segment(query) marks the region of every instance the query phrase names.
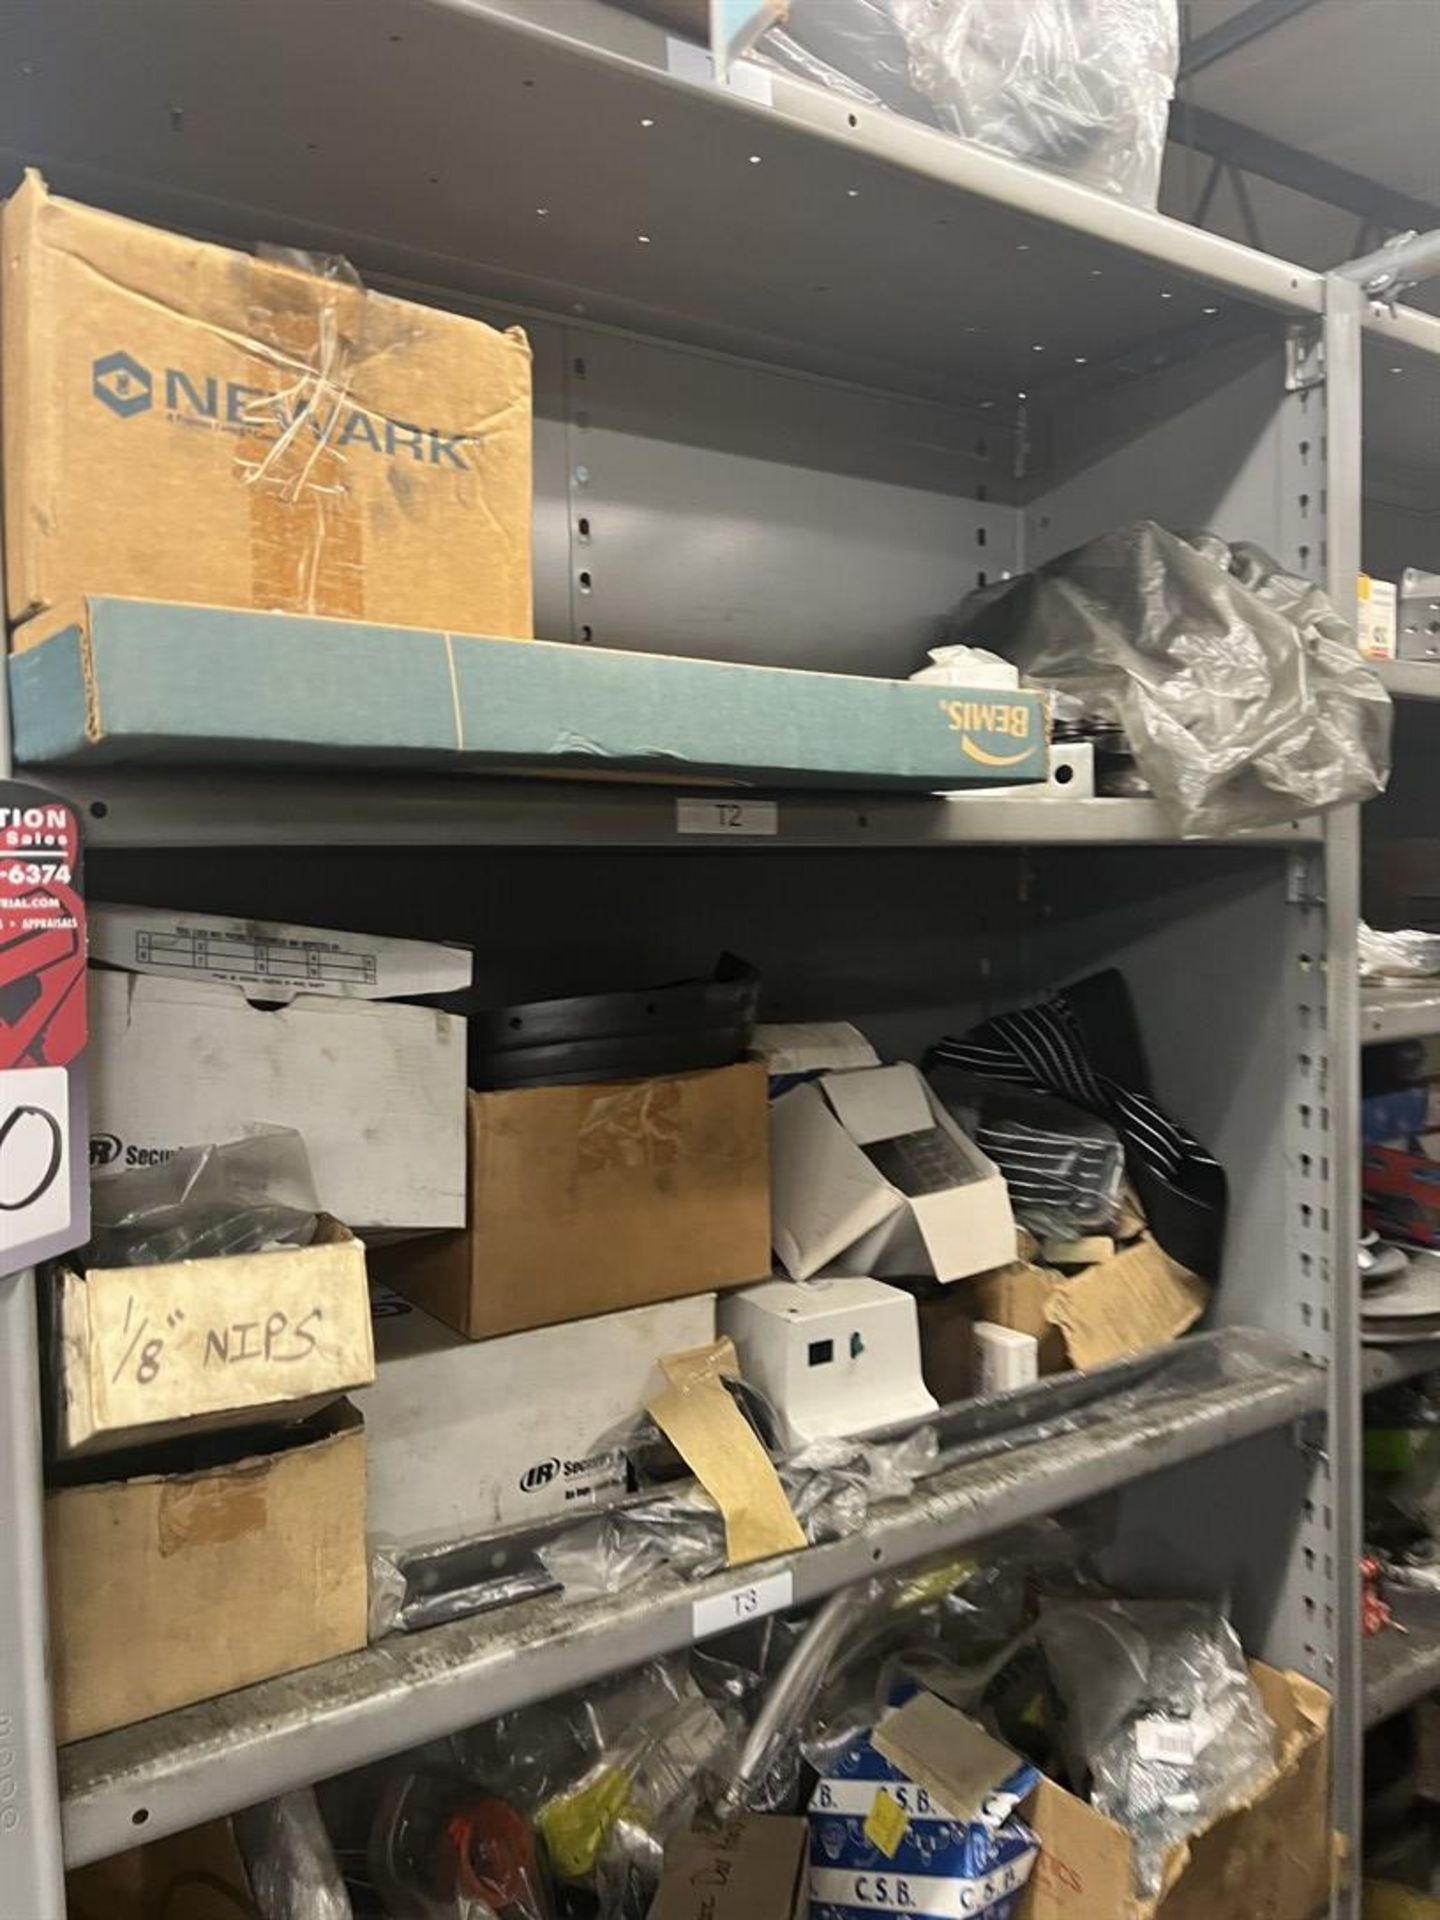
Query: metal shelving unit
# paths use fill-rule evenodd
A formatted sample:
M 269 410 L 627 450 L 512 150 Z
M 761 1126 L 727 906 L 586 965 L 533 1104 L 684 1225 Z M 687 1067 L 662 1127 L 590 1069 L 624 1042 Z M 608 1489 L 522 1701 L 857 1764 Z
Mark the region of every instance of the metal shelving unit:
M 341 63 L 323 0 L 136 0 L 99 18 L 86 0 L 20 0 L 6 29 L 20 55 L 0 77 L 9 158 L 42 164 L 55 189 L 213 236 L 345 251 L 372 282 L 526 324 L 536 349 L 536 620 L 549 637 L 789 664 L 909 672 L 940 610 L 977 584 L 1142 515 L 1254 539 L 1349 602 L 1359 558 L 1361 348 L 1367 321 L 1360 291 L 777 75 L 718 89 L 692 50 L 595 0 L 351 0 Z M 715 848 L 677 836 L 673 789 L 613 785 L 85 767 L 44 772 L 88 820 L 94 888 L 282 910 L 386 912 L 382 856 L 451 876 L 449 931 L 523 973 L 570 908 L 552 882 L 560 855 L 594 954 L 622 969 L 736 925 L 759 939 L 786 1018 L 864 1013 L 894 1047 L 1102 964 L 1123 965 L 1136 993 L 1161 1087 L 1232 1171 L 1231 1235 L 1217 1316 L 1284 1335 L 1297 1359 L 1174 1408 L 958 1470 L 877 1515 L 866 1537 L 794 1557 L 796 1599 L 1100 1493 L 1149 1488 L 1131 1519 L 1161 1567 L 1202 1536 L 1253 1650 L 1335 1691 L 1335 1824 L 1358 1839 L 1361 1708 L 1358 1609 L 1360 1359 L 1357 1342 L 1358 830 L 1353 815 L 1221 843 L 1181 844 L 1151 802 L 782 794 L 777 834 Z M 445 1627 L 65 1750 L 57 1806 L 44 1705 L 32 1328 L 15 1309 L 0 1397 L 0 1529 L 37 1550 L 0 1563 L 0 1714 L 10 1713 L 27 1820 L 0 1828 L 0 1920 L 53 1918 L 61 1852 L 77 1863 L 560 1689 L 693 1637 L 694 1587 L 569 1609 L 548 1601 Z M 1278 1506 L 1247 1527 L 1259 1447 Z M 376 126 L 418 128 L 403 154 L 381 151 Z
M 1396 1626 L 1366 1641 L 1364 1663 L 1364 1719 L 1367 1730 L 1411 1706 L 1440 1686 L 1440 1608 L 1402 1604 L 1396 1608 Z

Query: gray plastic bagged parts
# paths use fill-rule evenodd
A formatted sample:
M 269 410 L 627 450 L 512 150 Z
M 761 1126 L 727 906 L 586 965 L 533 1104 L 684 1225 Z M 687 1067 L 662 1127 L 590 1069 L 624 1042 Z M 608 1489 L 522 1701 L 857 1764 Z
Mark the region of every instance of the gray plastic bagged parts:
M 1390 771 L 1391 703 L 1379 679 L 1358 656 L 1355 634 L 1311 581 L 1283 571 L 1258 548 L 1203 535 L 1188 539 L 1143 521 L 1088 543 L 1023 576 L 971 593 L 947 624 L 943 639 L 991 647 L 1017 663 L 1026 681 L 1080 697 L 1090 718 L 1122 726 L 1143 776 L 1187 838 L 1281 825 L 1300 816 L 1370 798 L 1384 790 Z

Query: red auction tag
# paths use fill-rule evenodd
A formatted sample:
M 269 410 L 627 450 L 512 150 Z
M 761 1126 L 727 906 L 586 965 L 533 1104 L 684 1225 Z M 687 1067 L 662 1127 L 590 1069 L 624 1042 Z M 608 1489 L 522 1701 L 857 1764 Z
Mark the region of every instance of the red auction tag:
M 86 943 L 79 822 L 72 806 L 40 788 L 0 780 L 0 1276 L 83 1244 L 89 1234 L 84 1053 L 86 1038 Z

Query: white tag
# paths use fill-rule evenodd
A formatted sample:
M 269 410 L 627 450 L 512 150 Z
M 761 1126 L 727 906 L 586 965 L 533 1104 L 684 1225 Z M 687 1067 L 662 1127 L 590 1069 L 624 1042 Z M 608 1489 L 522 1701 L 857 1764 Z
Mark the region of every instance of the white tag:
M 752 1620 L 783 1610 L 793 1602 L 793 1573 L 788 1569 L 759 1580 L 747 1586 L 693 1602 L 692 1635 L 697 1639 L 728 1630 Z
M 750 836 L 775 836 L 778 832 L 778 803 L 770 800 L 752 800 L 676 798 L 676 831 L 683 834 L 696 834 Z
M 1190 1721 L 1157 1714 L 1135 1722 L 1136 1755 L 1144 1764 L 1159 1763 L 1183 1767 L 1193 1765 L 1197 1752 L 1199 1731 Z

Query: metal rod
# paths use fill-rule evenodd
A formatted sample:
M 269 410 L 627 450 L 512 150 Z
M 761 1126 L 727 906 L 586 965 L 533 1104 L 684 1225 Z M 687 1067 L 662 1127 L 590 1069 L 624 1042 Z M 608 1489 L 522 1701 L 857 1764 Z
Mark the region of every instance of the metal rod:
M 1407 289 L 1440 274 L 1440 227 L 1421 233 L 1408 231 L 1372 252 L 1339 267 L 1336 272 L 1345 279 L 1357 283 L 1370 298 L 1394 298 Z
M 1316 4 L 1316 0 L 1253 0 L 1253 4 L 1243 8 L 1220 25 L 1190 41 L 1183 47 L 1177 77 L 1183 82 L 1217 62 L 1240 50 Z

